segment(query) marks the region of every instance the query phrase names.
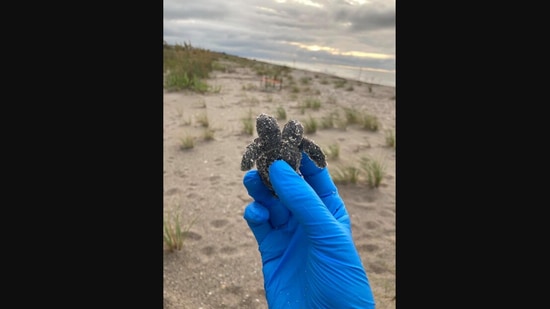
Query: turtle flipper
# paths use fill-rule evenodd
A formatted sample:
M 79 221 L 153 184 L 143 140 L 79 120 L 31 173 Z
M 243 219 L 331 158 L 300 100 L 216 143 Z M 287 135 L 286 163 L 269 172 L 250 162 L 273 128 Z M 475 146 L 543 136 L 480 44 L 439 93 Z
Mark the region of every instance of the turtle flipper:
M 241 163 L 241 170 L 244 171 L 250 170 L 254 165 L 257 159 L 259 154 L 258 152 L 259 148 L 257 143 L 256 140 L 255 141 L 247 146 L 244 154 L 243 155 Z
M 300 150 L 304 151 L 317 166 L 321 168 L 326 167 L 327 164 L 325 155 L 320 147 L 311 140 L 305 137 L 304 137 L 300 145 Z

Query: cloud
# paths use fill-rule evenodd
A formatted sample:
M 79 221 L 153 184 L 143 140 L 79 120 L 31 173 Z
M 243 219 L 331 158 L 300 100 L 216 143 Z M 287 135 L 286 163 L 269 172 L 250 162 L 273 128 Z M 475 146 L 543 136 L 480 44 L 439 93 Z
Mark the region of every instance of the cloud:
M 171 44 L 189 42 L 196 46 L 244 57 L 285 61 L 320 62 L 325 60 L 328 64 L 341 65 L 372 66 L 372 69 L 395 70 L 395 0 L 341 0 L 337 1 L 319 0 L 244 0 L 226 1 L 204 0 L 198 1 L 164 0 L 164 40 Z

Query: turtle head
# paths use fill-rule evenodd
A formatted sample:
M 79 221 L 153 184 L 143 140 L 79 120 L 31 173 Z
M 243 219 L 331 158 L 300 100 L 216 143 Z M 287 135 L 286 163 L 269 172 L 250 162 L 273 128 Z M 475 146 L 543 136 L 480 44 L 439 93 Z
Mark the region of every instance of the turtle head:
M 260 138 L 265 139 L 272 139 L 274 138 L 279 139 L 281 135 L 280 129 L 276 119 L 273 117 L 263 113 L 258 116 L 256 120 L 256 124 L 257 132 Z
M 295 120 L 291 120 L 287 123 L 286 123 L 283 129 L 282 134 L 282 139 L 285 140 L 289 141 L 293 144 L 295 145 L 299 145 L 303 139 L 303 135 L 304 129 L 301 123 Z

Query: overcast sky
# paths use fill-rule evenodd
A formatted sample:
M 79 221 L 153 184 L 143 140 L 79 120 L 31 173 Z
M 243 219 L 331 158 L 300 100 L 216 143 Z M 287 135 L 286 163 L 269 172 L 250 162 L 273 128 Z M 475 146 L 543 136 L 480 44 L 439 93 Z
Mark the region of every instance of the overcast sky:
M 164 40 L 170 44 L 189 42 L 194 46 L 238 56 L 320 71 L 357 79 L 395 86 L 395 0 L 235 0 L 231 1 L 209 0 L 164 0 Z

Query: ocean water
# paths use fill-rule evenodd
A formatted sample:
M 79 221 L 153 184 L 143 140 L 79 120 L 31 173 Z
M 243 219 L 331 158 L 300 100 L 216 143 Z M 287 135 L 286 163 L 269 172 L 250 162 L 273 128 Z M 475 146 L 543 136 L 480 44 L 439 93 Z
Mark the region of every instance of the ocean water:
M 396 86 L 396 75 L 395 71 L 388 71 L 362 67 L 356 67 L 340 65 L 298 62 L 289 62 L 261 59 L 256 59 L 260 61 L 281 65 L 285 65 L 292 68 L 306 70 L 333 75 L 348 79 L 356 80 L 369 83 L 377 84 L 394 87 Z

